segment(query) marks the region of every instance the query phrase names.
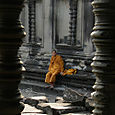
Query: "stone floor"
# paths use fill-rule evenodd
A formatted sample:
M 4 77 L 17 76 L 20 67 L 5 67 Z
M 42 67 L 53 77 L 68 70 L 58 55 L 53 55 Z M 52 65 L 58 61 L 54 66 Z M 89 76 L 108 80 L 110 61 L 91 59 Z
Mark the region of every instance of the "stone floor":
M 39 113 L 39 115 L 43 113 L 43 111 L 41 110 L 36 109 L 36 108 L 31 106 L 27 104 L 25 104 L 25 107 L 22 113 L 22 115 L 38 115 Z M 44 115 L 45 115 L 45 114 L 44 113 Z
M 48 98 L 49 102 L 53 102 L 51 103 L 55 102 L 56 96 L 58 96 L 50 93 L 44 92 L 39 92 L 35 91 L 31 88 L 27 88 L 25 89 L 21 89 L 21 92 L 24 97 L 28 98 L 29 97 L 42 96 L 46 96 Z
M 49 115 L 47 114 L 43 114 L 43 111 L 41 110 L 36 109 L 36 108 L 31 106 L 27 104 L 25 104 L 25 108 L 22 113 L 21 115 Z M 60 114 L 63 115 L 90 115 L 92 114 L 84 113 L 70 113 L 66 114 Z
M 38 101 L 42 104 L 46 104 L 45 103 L 47 104 L 46 105 L 49 104 L 52 109 L 53 108 L 54 110 L 55 107 L 54 108 L 52 107 L 51 106 L 53 106 L 54 105 L 58 107 L 59 109 L 60 107 L 59 103 L 61 104 L 61 109 L 64 103 L 62 101 L 60 102 L 55 105 L 55 104 L 56 102 L 55 101 L 57 97 L 57 95 L 52 95 L 51 93 L 51 95 L 47 93 L 37 92 L 35 91 L 31 88 L 24 88 L 26 89 L 21 89 L 21 92 L 24 98 L 23 97 L 23 101 L 25 101 L 25 99 L 28 100 L 30 101 L 25 103 L 25 107 L 23 111 L 22 110 L 22 115 L 56 115 L 58 114 L 53 113 L 55 114 L 46 113 L 48 114 L 44 113 L 43 109 L 39 109 L 39 106 L 37 109 L 36 105 L 35 107 L 36 101 L 41 100 L 43 101 Z M 74 113 L 76 112 L 72 113 L 71 111 L 70 112 L 63 114 L 65 113 L 61 114 L 58 115 L 92 115 L 90 113 L 84 112 L 85 113 L 81 112 L 78 112 Z M 47 98 L 48 100 L 48 102 L 47 103 L 46 102 Z M 59 98 L 61 98 L 60 96 Z M 32 102 L 31 100 L 32 98 Z M 44 101 L 45 99 L 45 102 Z

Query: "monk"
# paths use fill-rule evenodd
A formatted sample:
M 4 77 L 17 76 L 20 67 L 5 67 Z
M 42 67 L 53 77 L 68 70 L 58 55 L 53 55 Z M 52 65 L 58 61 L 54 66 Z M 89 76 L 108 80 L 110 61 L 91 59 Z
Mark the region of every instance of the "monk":
M 49 84 L 50 84 L 50 88 L 54 88 L 54 84 L 56 80 L 56 75 L 60 73 L 62 76 L 64 69 L 64 62 L 61 56 L 57 55 L 56 50 L 53 50 L 52 52 L 52 56 L 50 61 L 49 70 L 48 68 L 49 71 L 46 75 L 45 82 Z

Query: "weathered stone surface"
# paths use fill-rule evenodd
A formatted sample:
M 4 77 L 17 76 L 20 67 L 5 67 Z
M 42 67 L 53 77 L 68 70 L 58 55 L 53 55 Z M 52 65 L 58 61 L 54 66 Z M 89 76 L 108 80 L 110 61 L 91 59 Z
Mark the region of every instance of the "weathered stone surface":
M 30 99 L 31 98 L 27 98 L 22 101 L 26 104 L 28 104 L 32 106 L 36 106 L 38 103 L 38 101 Z
M 89 58 L 86 55 L 86 53 L 92 53 L 93 47 L 92 49 L 91 46 L 92 46 L 91 42 L 92 43 L 89 36 L 90 31 L 92 31 L 92 28 L 91 28 L 93 24 L 92 17 L 94 15 L 91 15 L 92 13 L 91 9 L 90 0 L 84 1 L 78 0 L 77 6 L 78 4 L 77 11 L 77 22 L 76 41 L 77 39 L 76 46 L 78 47 L 73 48 L 73 46 L 66 47 L 67 43 L 66 46 L 62 41 L 62 43 L 59 41 L 64 40 L 64 42 L 66 37 L 67 39 L 69 30 L 68 32 L 67 26 L 69 27 L 70 24 L 69 23 L 70 18 L 69 15 L 69 7 L 68 0 L 60 0 L 56 2 L 52 2 L 52 0 L 47 0 L 43 2 L 42 0 L 39 0 L 39 2 L 34 1 L 36 5 L 33 6 L 28 8 L 29 7 L 26 7 L 26 11 L 28 11 L 28 13 L 24 13 L 27 15 L 26 18 L 28 18 L 28 15 L 31 11 L 32 10 L 33 15 L 34 13 L 34 27 L 36 24 L 36 32 L 34 28 L 34 31 L 36 35 L 34 39 L 33 36 L 30 40 L 28 36 L 27 38 L 30 45 L 27 47 L 26 45 L 24 49 L 22 47 L 22 51 L 21 53 L 24 59 L 23 59 L 25 63 L 26 69 L 29 71 L 26 73 L 31 72 L 35 72 L 35 73 L 39 72 L 40 68 L 43 71 L 48 69 L 49 61 L 48 61 L 51 57 L 51 51 L 53 46 L 53 48 L 55 47 L 58 53 L 63 56 L 68 63 L 67 62 L 66 67 L 70 68 L 74 66 L 75 67 L 76 65 L 78 70 L 83 70 L 80 65 L 84 65 L 82 64 L 78 64 L 82 61 L 80 60 L 85 60 L 85 58 Z M 32 64 L 31 60 L 27 63 L 26 64 L 27 57 L 30 57 L 26 54 L 30 54 L 30 50 L 32 52 L 33 50 L 37 51 L 36 53 L 35 60 Z M 31 26 L 32 22 L 31 18 L 28 22 L 28 19 L 26 19 L 24 24 L 26 24 L 27 30 L 32 29 Z M 31 50 L 31 44 L 33 44 L 29 41 L 32 41 L 35 40 L 36 44 L 42 43 L 42 46 L 39 47 L 39 45 L 35 45 L 35 49 Z M 62 48 L 61 49 L 60 45 L 58 49 L 56 44 L 61 43 L 62 46 L 65 46 Z M 81 20 L 85 15 L 86 20 Z M 35 13 L 36 15 L 37 22 L 35 22 Z M 37 12 L 35 12 L 31 9 L 36 9 Z M 56 25 L 58 25 L 56 27 L 52 26 L 53 22 L 55 26 Z M 82 51 L 78 49 L 81 47 L 83 48 Z M 36 75 L 36 79 L 38 76 L 42 77 L 40 76 L 42 75 Z M 80 85 L 78 85 L 80 88 L 81 83 L 84 85 L 81 81 Z M 72 85 L 77 87 L 77 85 L 70 84 Z M 58 14 L 60 16 L 54 16 Z M 52 33 L 53 33 L 55 37 L 53 37 Z M 38 62 L 37 63 L 35 63 L 37 59 Z M 52 17 L 56 17 L 54 18 L 52 20 Z M 87 24 L 89 25 L 87 29 Z M 66 29 L 63 29 L 61 28 L 65 28 L 66 26 Z M 27 1 L 27 6 L 28 6 L 28 2 Z M 57 11 L 52 11 L 52 10 L 56 10 Z M 87 31 L 82 31 L 82 30 L 86 30 Z M 56 14 L 52 14 L 52 12 L 54 13 Z M 65 22 L 63 23 L 62 23 L 62 21 L 63 21 Z M 86 22 L 88 23 L 84 23 L 84 21 Z M 42 61 L 43 62 L 39 62 L 40 61 L 38 60 Z M 71 83 L 75 80 L 71 81 Z M 40 41 L 38 40 L 43 39 Z M 40 6 L 40 7 L 37 6 L 41 5 Z M 35 8 L 34 6 L 35 6 L 37 7 Z M 54 31 L 55 29 L 56 31 L 56 32 Z M 23 56 L 24 54 L 25 56 L 25 57 Z M 43 61 L 46 60 L 46 62 Z M 86 70 L 86 68 L 83 69 Z M 85 74 L 83 73 L 82 73 L 83 75 Z M 86 86 L 88 86 L 87 83 Z M 57 9 L 54 8 L 56 7 Z M 64 12 L 59 12 L 62 11 Z M 31 13 L 29 16 L 30 17 Z M 63 30 L 62 32 L 61 29 Z M 39 36 L 40 38 L 37 37 Z M 86 43 L 81 43 L 84 42 Z M 66 1 L 66 5 L 65 3 Z M 90 16 L 90 20 L 89 18 Z M 42 24 L 43 22 L 43 26 Z
M 48 53 L 44 54 L 44 56 L 49 57 L 51 57 L 51 54 L 46 54 Z
M 66 88 L 64 92 L 63 98 L 65 101 L 66 102 L 70 102 L 73 104 L 71 105 L 78 106 L 82 107 L 80 108 L 81 110 L 83 106 L 84 108 L 82 109 L 86 108 L 85 109 L 90 112 L 92 111 L 92 107 L 91 106 L 93 103 L 93 101 L 89 95 L 90 94 L 84 94 L 86 95 L 81 94 L 76 91 L 69 88 Z
M 65 88 L 65 91 L 63 93 L 63 99 L 68 102 L 74 103 L 75 102 L 83 101 L 84 97 L 84 95 L 82 95 L 76 91 L 72 89 L 69 88 Z
M 72 62 L 73 64 L 74 59 L 66 59 L 65 62 Z
M 37 107 L 39 109 L 41 109 L 45 112 L 43 113 L 47 113 L 49 115 L 60 115 L 60 113 L 66 113 L 71 112 L 75 112 L 80 110 L 79 107 L 75 106 L 72 106 L 71 103 L 40 103 L 42 104 L 38 104 Z
M 39 103 L 44 103 L 42 102 L 47 103 L 48 103 L 48 98 L 45 96 L 40 96 L 36 97 L 31 97 L 32 101 L 33 100 L 39 101 Z
M 48 100 L 46 96 L 36 96 L 38 97 L 34 97 L 24 98 L 23 101 L 26 105 L 27 104 L 34 106 L 35 106 L 39 103 L 44 103 L 42 102 L 47 103 L 48 101 Z
M 83 70 L 82 69 L 79 65 L 77 66 L 73 66 L 73 69 Z
M 92 97 L 94 101 L 94 106 L 93 115 L 115 115 L 115 11 L 115 0 L 95 0 L 93 1 L 92 2 L 93 10 L 95 17 L 95 22 L 94 26 L 93 31 L 91 34 L 92 40 L 96 48 L 96 52 L 91 65 L 92 67 L 92 71 L 96 76 L 96 81 L 94 86 L 93 87 L 95 91 L 91 94 Z
M 24 31 L 24 28 L 20 20 L 20 16 L 22 9 L 24 5 L 24 0 L 5 0 L 0 0 L 0 114 L 3 115 L 20 115 L 22 110 L 24 109 L 24 105 L 20 102 L 21 98 L 22 100 L 20 92 L 18 88 L 20 81 L 22 77 L 22 63 L 20 62 L 20 58 L 18 54 L 19 50 L 19 48 L 21 45 L 26 34 Z
M 92 112 L 94 104 L 94 99 L 93 101 L 92 97 L 88 97 L 87 99 L 86 97 L 85 104 L 87 111 Z
M 58 103 L 63 103 L 64 101 L 63 97 L 56 97 L 55 102 Z
M 27 104 L 25 104 L 25 107 L 23 111 L 22 110 L 22 114 L 29 113 L 27 114 L 31 113 L 32 115 L 32 113 L 36 115 L 36 114 L 40 113 L 39 114 L 44 112 L 41 110 L 36 109 L 36 108 L 31 106 Z
M 38 103 L 38 108 L 39 106 L 42 107 L 50 106 L 50 107 L 55 109 L 56 107 L 56 109 L 65 108 L 71 105 L 71 103 L 40 103 L 39 105 Z

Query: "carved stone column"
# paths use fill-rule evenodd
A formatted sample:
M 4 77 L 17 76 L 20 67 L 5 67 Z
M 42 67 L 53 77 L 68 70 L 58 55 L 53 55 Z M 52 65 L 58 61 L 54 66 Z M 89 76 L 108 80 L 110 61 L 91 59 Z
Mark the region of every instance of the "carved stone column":
M 22 65 L 20 62 L 20 60 L 17 54 L 18 54 L 18 50 L 22 43 L 22 39 L 25 35 L 24 31 L 23 33 L 23 29 L 24 29 L 19 20 L 19 16 L 23 6 L 23 1 L 25 0 L 0 0 L 0 115 L 21 115 L 21 111 L 22 111 L 24 107 L 22 103 L 20 103 L 21 97 L 20 93 L 18 89 L 18 86 L 22 77 Z
M 77 0 L 71 0 L 69 1 L 70 7 L 70 14 L 69 12 L 70 16 L 69 29 L 69 39 L 68 40 L 70 41 L 70 45 L 76 45 L 76 30 L 77 16 Z
M 36 7 L 35 9 L 35 2 L 37 1 L 33 0 L 29 0 L 29 5 L 28 3 L 29 9 L 29 42 L 31 43 L 35 43 L 36 41 L 35 37 L 37 37 L 35 35 L 36 31 L 35 18 L 36 18 L 35 14 L 36 15 L 35 11 Z
M 94 86 L 93 87 L 95 90 L 96 91 L 92 93 L 92 96 L 95 102 L 94 105 L 93 115 L 115 115 L 115 0 L 94 0 L 92 3 L 93 7 L 93 11 L 95 15 L 95 25 L 93 29 L 94 30 L 91 34 L 94 43 L 96 47 L 96 51 L 95 56 L 93 59 L 92 68 L 93 66 L 93 71 L 96 75 L 96 81 Z

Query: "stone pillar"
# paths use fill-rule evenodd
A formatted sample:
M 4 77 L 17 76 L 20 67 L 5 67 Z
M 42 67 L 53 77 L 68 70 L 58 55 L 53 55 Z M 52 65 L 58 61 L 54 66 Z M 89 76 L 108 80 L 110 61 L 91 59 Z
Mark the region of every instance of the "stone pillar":
M 70 14 L 69 12 L 70 16 L 70 20 L 69 25 L 70 25 L 69 28 L 69 40 L 71 45 L 76 45 L 76 30 L 77 16 L 77 0 L 71 0 L 69 1 L 70 7 Z
M 21 96 L 18 87 L 19 84 L 22 77 L 22 65 L 18 56 L 18 50 L 22 43 L 22 39 L 25 35 L 25 32 L 23 32 L 23 28 L 24 29 L 19 20 L 20 13 L 22 9 L 24 0 L 0 0 L 0 115 L 21 115 L 21 111 L 23 110 L 24 106 L 21 102 L 20 104 Z
M 35 33 L 36 35 L 36 29 L 35 18 L 36 14 L 35 9 L 36 4 L 34 3 L 37 1 L 33 0 L 29 0 L 29 5 L 28 3 L 29 7 L 28 5 L 29 11 L 29 42 L 31 43 L 35 43 L 36 41 L 35 37 L 36 39 L 36 37 Z
M 95 102 L 94 105 L 93 115 L 115 115 L 115 0 L 94 0 L 92 3 L 93 7 L 93 11 L 95 15 L 95 25 L 91 34 L 94 43 L 96 47 L 96 51 L 95 56 L 93 59 L 93 63 L 91 64 L 93 68 L 93 70 L 92 70 L 96 75 L 96 81 L 94 86 L 93 87 L 95 90 L 96 91 L 91 94 Z

